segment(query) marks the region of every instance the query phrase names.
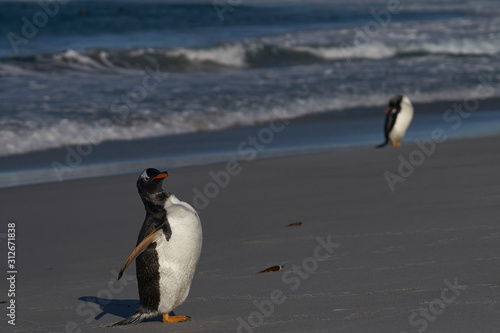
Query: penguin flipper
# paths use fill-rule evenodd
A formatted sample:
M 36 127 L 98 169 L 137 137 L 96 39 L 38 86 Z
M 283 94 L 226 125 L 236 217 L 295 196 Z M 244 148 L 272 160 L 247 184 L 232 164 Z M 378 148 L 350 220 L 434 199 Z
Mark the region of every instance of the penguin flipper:
M 129 266 L 134 259 L 138 256 L 152 243 L 158 239 L 162 234 L 160 232 L 163 230 L 160 228 L 163 228 L 164 224 L 162 224 L 149 235 L 143 239 L 140 243 L 133 251 L 122 266 L 119 273 L 118 278 L 119 281 L 124 272 Z
M 389 134 L 392 130 L 395 124 L 397 116 L 400 110 L 395 109 L 391 107 L 390 107 L 385 110 L 385 112 L 386 116 L 384 130 L 385 138 L 385 142 L 376 146 L 375 148 L 380 148 L 385 146 L 390 142 L 389 135 Z

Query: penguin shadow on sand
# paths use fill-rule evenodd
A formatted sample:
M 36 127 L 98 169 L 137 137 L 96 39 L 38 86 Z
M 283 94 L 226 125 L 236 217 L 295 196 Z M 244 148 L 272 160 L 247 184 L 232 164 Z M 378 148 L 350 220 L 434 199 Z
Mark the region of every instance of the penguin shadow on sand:
M 131 300 L 121 300 L 102 298 L 97 297 L 93 296 L 83 296 L 77 299 L 81 301 L 86 303 L 84 308 L 89 308 L 89 311 L 82 311 L 81 313 L 86 315 L 95 320 L 99 320 L 106 315 L 109 314 L 121 317 L 128 317 L 135 312 L 139 305 L 139 301 L 130 299 Z M 101 311 L 99 314 L 99 310 Z
M 127 318 L 133 315 L 136 311 L 140 304 L 139 300 L 127 299 L 129 300 L 120 300 L 95 297 L 96 296 L 84 296 L 77 299 L 88 304 L 86 304 L 85 308 L 91 308 L 87 311 L 80 312 L 85 316 L 88 316 L 88 320 L 92 319 L 98 321 L 106 315 L 108 314 L 123 318 Z M 143 320 L 143 322 L 161 322 L 161 316 L 159 316 Z M 101 313 L 97 313 L 100 309 Z

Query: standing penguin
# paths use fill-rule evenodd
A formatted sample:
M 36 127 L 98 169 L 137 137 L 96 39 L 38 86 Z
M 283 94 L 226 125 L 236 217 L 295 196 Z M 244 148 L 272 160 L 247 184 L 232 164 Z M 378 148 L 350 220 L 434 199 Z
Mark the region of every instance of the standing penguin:
M 167 171 L 161 172 L 151 168 L 144 170 L 137 181 L 137 187 L 146 211 L 146 216 L 137 240 L 137 246 L 121 268 L 118 279 L 136 257 L 136 271 L 140 301 L 140 307 L 132 316 L 111 326 L 118 326 L 138 323 L 144 319 L 160 315 L 163 317 L 163 322 L 179 322 L 191 320 L 189 316 L 170 316 L 171 311 L 183 303 L 188 295 L 197 264 L 201 253 L 202 243 L 202 229 L 199 217 L 195 209 L 185 202 L 180 201 L 172 194 L 162 189 L 162 182 L 168 175 Z
M 385 125 L 385 142 L 375 147 L 377 148 L 382 147 L 391 142 L 393 146 L 400 146 L 402 138 L 404 137 L 413 117 L 414 110 L 409 98 L 403 95 L 397 95 L 392 97 L 389 103 L 389 107 L 385 111 L 386 116 Z

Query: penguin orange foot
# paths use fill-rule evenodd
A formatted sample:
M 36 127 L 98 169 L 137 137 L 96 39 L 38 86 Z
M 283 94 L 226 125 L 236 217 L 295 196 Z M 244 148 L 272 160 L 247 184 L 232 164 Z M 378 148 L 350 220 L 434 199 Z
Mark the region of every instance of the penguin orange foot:
M 172 323 L 189 321 L 192 319 L 188 316 L 181 315 L 175 316 L 171 316 L 168 314 L 163 314 L 162 317 L 164 323 Z

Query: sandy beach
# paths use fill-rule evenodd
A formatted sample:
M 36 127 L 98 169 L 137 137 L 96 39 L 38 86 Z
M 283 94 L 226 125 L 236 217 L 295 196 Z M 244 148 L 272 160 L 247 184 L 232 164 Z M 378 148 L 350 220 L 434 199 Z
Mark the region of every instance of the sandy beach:
M 106 327 L 132 314 L 138 305 L 134 263 L 120 281 L 116 281 L 117 271 L 134 246 L 145 213 L 135 187 L 138 173 L 11 188 L 0 190 L 2 218 L 2 261 L 6 261 L 6 225 L 13 220 L 16 226 L 16 326 L 9 325 L 4 314 L 0 326 L 15 332 L 242 332 L 498 332 L 500 325 L 500 272 L 498 208 L 500 197 L 498 170 L 500 137 L 486 137 L 437 143 L 428 155 L 418 146 L 408 141 L 400 148 L 370 149 L 256 160 L 232 165 L 233 175 L 216 187 L 212 175 L 228 171 L 227 163 L 173 169 L 163 187 L 185 201 L 193 203 L 196 190 L 209 194 L 205 201 L 197 198 L 204 230 L 204 243 L 202 255 L 189 298 L 175 313 L 193 317 L 191 322 L 167 325 L 155 320 L 124 329 Z M 285 265 L 281 271 L 255 274 L 273 265 Z M 4 278 L 0 289 L 6 291 L 9 286 Z M 9 301 L 5 292 L 0 301 Z M 285 227 L 299 221 L 302 225 Z M 393 192 L 386 178 L 393 182 Z M 411 164 L 400 167 L 403 160 Z

